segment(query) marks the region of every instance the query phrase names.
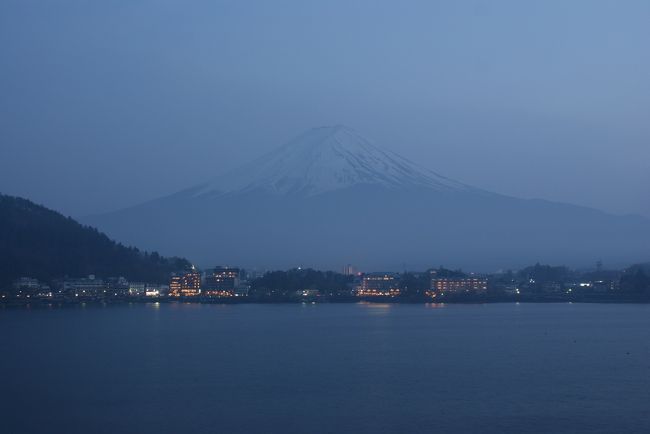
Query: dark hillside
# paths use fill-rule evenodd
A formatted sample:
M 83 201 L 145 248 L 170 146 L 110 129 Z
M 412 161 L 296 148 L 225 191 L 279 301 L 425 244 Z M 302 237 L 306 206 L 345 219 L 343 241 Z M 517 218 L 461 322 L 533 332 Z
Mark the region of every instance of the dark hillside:
M 170 272 L 184 268 L 189 265 L 187 260 L 180 258 L 163 258 L 155 252 L 149 253 L 114 242 L 105 235 L 94 228 L 82 225 L 70 218 L 25 199 L 0 194 L 0 285 L 4 286 L 16 278 L 22 276 L 30 276 L 45 281 L 66 276 L 85 276 L 89 274 L 95 274 L 99 276 L 123 276 L 129 279 L 156 282 L 167 281 Z

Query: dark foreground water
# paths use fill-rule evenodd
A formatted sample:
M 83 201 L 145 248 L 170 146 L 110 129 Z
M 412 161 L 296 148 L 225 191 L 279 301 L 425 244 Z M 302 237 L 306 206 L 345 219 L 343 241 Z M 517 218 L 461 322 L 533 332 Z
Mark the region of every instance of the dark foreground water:
M 650 427 L 650 305 L 524 304 L 426 306 L 361 304 L 265 305 L 136 304 L 119 306 L 54 309 L 0 309 L 0 431 L 4 433 L 141 433 L 398 433 L 649 433 Z

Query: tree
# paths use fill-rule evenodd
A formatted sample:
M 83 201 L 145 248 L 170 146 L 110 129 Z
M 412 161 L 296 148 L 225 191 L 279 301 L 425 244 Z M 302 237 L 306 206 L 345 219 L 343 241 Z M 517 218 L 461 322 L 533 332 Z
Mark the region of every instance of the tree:
M 633 266 L 625 271 L 621 279 L 621 289 L 625 292 L 636 294 L 646 294 L 650 295 L 650 278 L 646 273 L 642 266 Z

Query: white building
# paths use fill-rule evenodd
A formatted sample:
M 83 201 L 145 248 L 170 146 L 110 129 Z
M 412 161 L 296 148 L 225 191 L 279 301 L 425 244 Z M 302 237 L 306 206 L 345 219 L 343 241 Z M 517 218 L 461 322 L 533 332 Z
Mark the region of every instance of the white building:
M 64 292 L 78 297 L 89 296 L 102 296 L 106 294 L 108 288 L 103 279 L 96 278 L 95 275 L 90 275 L 86 278 L 68 278 L 64 280 L 63 287 Z

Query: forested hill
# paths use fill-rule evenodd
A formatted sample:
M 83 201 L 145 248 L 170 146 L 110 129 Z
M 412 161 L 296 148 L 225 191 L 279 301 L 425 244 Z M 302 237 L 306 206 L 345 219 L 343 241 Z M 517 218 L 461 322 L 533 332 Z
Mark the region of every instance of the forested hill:
M 91 274 L 105 277 L 112 276 L 123 276 L 129 279 L 156 282 L 166 282 L 170 273 L 188 266 L 190 262 L 181 258 L 163 258 L 155 252 L 149 253 L 114 242 L 105 235 L 94 228 L 82 225 L 70 218 L 25 199 L 0 194 L 0 288 L 18 277 L 25 276 L 34 277 L 45 281 L 66 276 L 85 276 Z

